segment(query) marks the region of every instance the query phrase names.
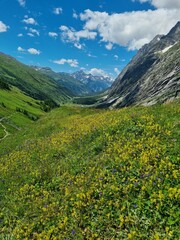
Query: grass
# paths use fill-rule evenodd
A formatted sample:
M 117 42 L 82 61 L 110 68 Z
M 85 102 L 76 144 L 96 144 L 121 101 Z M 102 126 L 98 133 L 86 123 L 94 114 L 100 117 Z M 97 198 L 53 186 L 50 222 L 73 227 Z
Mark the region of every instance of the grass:
M 81 108 L 73 106 L 69 107 L 64 106 L 45 115 L 39 120 L 19 131 L 5 139 L 2 143 L 0 162 L 0 202 L 1 206 L 0 219 L 0 238 L 5 239 L 81 239 L 161 239 L 165 240 L 178 239 L 180 233 L 178 221 L 180 212 L 178 202 L 180 191 L 178 187 L 179 181 L 179 116 L 180 111 L 179 102 L 175 102 L 170 104 L 146 108 L 142 107 L 127 108 L 112 111 Z
M 74 97 L 72 101 L 73 101 L 74 104 L 85 105 L 94 105 L 94 106 L 100 101 L 102 101 L 102 99 L 105 95 L 105 93 L 98 93 L 100 94 L 95 94 L 91 96 L 84 96 L 78 97 Z
M 13 134 L 22 128 L 32 123 L 32 119 L 37 119 L 44 115 L 44 113 L 41 109 L 39 102 L 26 95 L 18 89 L 16 87 L 12 87 L 10 91 L 0 89 L 0 119 L 4 118 L 1 122 L 6 128 L 10 134 Z M 2 126 L 0 124 L 0 139 L 3 138 L 4 134 L 5 134 Z M 17 111 L 17 109 L 21 109 L 23 111 L 21 112 Z M 26 115 L 22 112 L 26 110 Z

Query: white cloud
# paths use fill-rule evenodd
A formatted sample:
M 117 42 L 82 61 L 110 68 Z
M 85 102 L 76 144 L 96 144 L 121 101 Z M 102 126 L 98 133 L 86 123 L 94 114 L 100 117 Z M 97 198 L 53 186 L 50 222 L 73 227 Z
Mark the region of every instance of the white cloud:
M 29 28 L 29 31 L 32 33 L 37 35 L 38 37 L 40 35 L 39 31 L 35 29 L 31 28 Z
M 95 39 L 97 34 L 96 32 L 89 31 L 88 29 L 84 29 L 79 31 L 74 31 L 76 30 L 72 28 L 68 28 L 67 26 L 62 25 L 61 27 L 60 25 L 60 30 L 62 31 L 61 35 L 63 39 L 69 42 L 79 41 L 81 38 L 90 39 Z
M 34 48 L 29 48 L 27 51 L 31 54 L 36 55 L 38 55 L 42 52 Z
M 180 2 L 179 0 L 135 0 L 140 2 L 142 3 L 147 2 L 148 2 L 155 7 L 158 8 L 174 9 L 180 8 Z M 134 0 L 132 0 L 134 1 L 136 1 Z
M 96 68 L 93 68 L 89 70 L 88 73 L 93 75 L 96 76 L 101 76 L 108 77 L 108 75 L 104 70 Z
M 7 32 L 7 31 L 9 27 L 10 26 L 8 26 L 1 21 L 0 22 L 0 33 L 3 32 Z
M 79 64 L 77 60 L 75 59 L 65 59 L 63 58 L 59 60 L 54 60 L 53 62 L 60 65 L 64 65 L 66 63 L 70 65 L 72 67 L 78 67 Z
M 153 5 L 158 8 L 170 8 L 168 9 L 176 8 L 180 8 L 180 1 L 178 0 L 152 0 L 152 5 Z
M 51 37 L 55 38 L 59 35 L 55 32 L 50 32 L 47 34 Z
M 23 37 L 23 35 L 24 34 L 20 33 L 16 36 L 21 37 Z
M 84 45 L 85 44 L 81 44 L 77 42 L 75 42 L 74 44 L 74 48 L 75 47 L 79 49 L 83 49 Z
M 90 53 L 87 54 L 88 57 L 97 58 L 97 56 L 93 55 Z
M 59 15 L 62 13 L 63 9 L 60 7 L 56 8 L 54 8 L 53 11 L 54 14 Z
M 26 50 L 21 47 L 19 47 L 16 49 L 20 52 L 25 52 Z
M 62 25 L 58 28 L 62 31 L 68 31 L 69 29 L 67 26 L 63 25 Z
M 89 31 L 88 29 L 83 29 L 79 31 L 74 31 L 76 30 L 72 28 L 68 28 L 67 26 L 62 25 L 59 29 L 61 30 L 61 37 L 63 41 L 68 42 L 74 43 L 74 46 L 80 49 L 82 49 L 84 44 L 80 44 L 80 40 L 83 39 L 91 39 L 91 40 L 96 38 L 97 34 L 97 33 L 93 31 Z
M 132 2 L 140 1 L 139 2 L 141 3 L 150 2 L 150 0 L 132 0 Z
M 119 59 L 118 55 L 114 55 L 114 57 L 117 61 Z
M 27 33 L 27 35 L 31 37 L 35 37 L 34 34 L 31 33 Z
M 72 14 L 73 18 L 78 19 L 78 15 L 74 9 L 73 12 L 73 16 Z
M 118 76 L 120 72 L 118 68 L 114 68 L 114 71 Z
M 113 45 L 110 41 L 109 43 L 105 45 L 106 49 L 108 50 L 112 50 L 113 46 Z
M 25 7 L 26 1 L 27 0 L 18 0 L 18 1 L 20 5 L 20 6 Z
M 131 50 L 139 49 L 143 45 L 151 40 L 158 34 L 167 34 L 170 29 L 176 24 L 179 19 L 179 15 L 180 11 L 177 9 L 158 9 L 156 10 L 141 11 L 137 11 L 115 14 L 109 14 L 105 12 L 86 10 L 80 14 L 80 19 L 85 22 L 82 31 L 93 32 L 95 36 L 98 34 L 101 39 L 101 42 L 105 42 L 107 47 L 111 48 L 109 43 L 113 44 L 117 44 L 126 47 Z M 70 32 L 73 37 L 81 31 L 76 32 L 73 28 L 73 34 Z M 67 29 L 65 32 L 67 37 L 69 33 Z
M 24 53 L 29 53 L 33 55 L 38 55 L 42 52 L 34 48 L 25 49 L 19 46 L 17 49 L 19 52 Z
M 23 22 L 27 24 L 36 25 L 37 25 L 37 23 L 34 18 L 27 18 L 23 19 Z M 27 16 L 26 15 L 26 17 L 27 17 Z

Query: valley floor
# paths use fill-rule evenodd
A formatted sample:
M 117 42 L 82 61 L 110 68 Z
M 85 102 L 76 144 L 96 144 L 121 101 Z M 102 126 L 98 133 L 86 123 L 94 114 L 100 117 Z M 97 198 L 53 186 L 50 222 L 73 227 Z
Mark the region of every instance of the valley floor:
M 60 107 L 45 115 L 35 122 L 22 127 L 21 131 L 15 131 L 0 142 L 0 239 L 58 239 L 103 239 L 151 239 L 162 240 L 179 239 L 179 207 L 178 203 L 180 191 L 178 187 L 179 181 L 179 132 L 180 106 L 178 101 L 174 103 L 146 108 L 142 107 L 126 108 L 119 110 L 100 110 L 75 107 Z

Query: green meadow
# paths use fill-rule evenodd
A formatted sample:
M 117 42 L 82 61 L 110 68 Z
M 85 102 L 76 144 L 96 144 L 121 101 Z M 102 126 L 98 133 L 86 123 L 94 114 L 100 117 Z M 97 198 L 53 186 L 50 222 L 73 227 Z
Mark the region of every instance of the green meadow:
M 179 130 L 180 108 L 179 101 L 167 104 L 148 107 L 134 107 L 117 110 L 100 110 L 73 106 L 63 106 L 45 114 L 41 109 L 37 101 L 31 99 L 14 88 L 12 92 L 13 100 L 9 102 L 8 92 L 1 91 L 0 100 L 5 106 L 0 107 L 1 117 L 7 117 L 2 122 L 7 128 L 10 135 L 0 142 L 0 239 L 57 239 L 100 239 L 141 239 L 164 240 L 179 239 L 180 234 L 179 229 L 179 160 Z M 37 116 L 38 120 L 33 120 L 17 110 L 17 108 L 25 109 L 32 115 Z M 1 128 L 0 137 L 2 138 L 3 132 Z

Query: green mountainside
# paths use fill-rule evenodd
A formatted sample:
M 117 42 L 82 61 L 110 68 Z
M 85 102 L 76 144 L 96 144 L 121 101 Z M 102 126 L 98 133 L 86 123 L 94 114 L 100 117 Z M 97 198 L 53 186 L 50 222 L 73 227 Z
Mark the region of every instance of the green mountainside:
M 23 64 L 19 62 L 15 59 L 9 56 L 2 53 L 0 53 L 0 80 L 4 82 L 17 87 L 33 98 L 41 100 L 51 99 L 59 104 L 61 101 L 65 101 L 73 96 L 73 94 L 66 88 L 64 86 L 60 87 L 55 80 L 35 70 L 30 67 Z

